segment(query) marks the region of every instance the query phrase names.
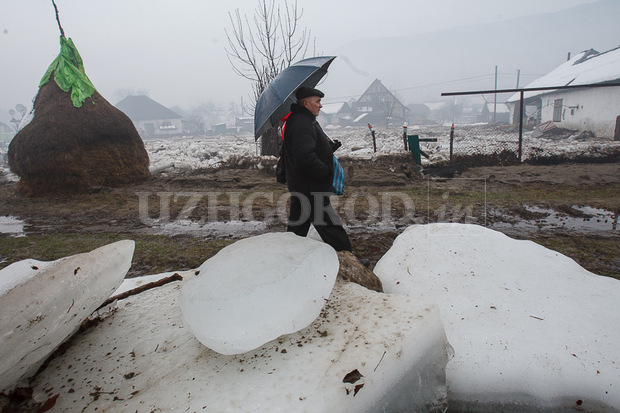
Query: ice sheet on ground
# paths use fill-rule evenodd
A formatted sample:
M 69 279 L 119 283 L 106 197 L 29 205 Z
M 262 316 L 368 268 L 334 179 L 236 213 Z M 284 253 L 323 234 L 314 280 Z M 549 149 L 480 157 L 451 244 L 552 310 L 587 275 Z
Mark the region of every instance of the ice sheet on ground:
M 67 339 L 94 310 L 118 288 L 131 265 L 135 243 L 129 240 L 124 240 L 98 248 L 88 253 L 79 254 L 49 262 L 43 262 L 29 259 L 11 264 L 0 271 L 0 347 L 2 354 L 0 361 L 0 391 L 9 390 L 22 379 L 31 375 L 60 344 Z
M 206 346 L 222 354 L 239 354 L 252 350 L 284 334 L 292 333 L 306 327 L 318 316 L 332 290 L 339 268 L 339 262 L 335 250 L 327 244 L 293 234 L 289 232 L 265 234 L 240 240 L 224 248 L 198 268 L 199 275 L 184 285 L 179 300 L 184 319 L 195 336 Z
M 203 346 L 184 324 L 177 300 L 182 285 L 192 280 L 195 271 L 180 273 L 185 281 L 171 283 L 119 301 L 117 310 L 95 327 L 75 338 L 70 349 L 53 360 L 33 383 L 36 398 L 43 401 L 58 393 L 55 409 L 59 411 L 160 411 L 179 410 L 217 412 L 339 412 L 401 411 L 408 409 L 419 411 L 443 411 L 446 402 L 445 369 L 449 349 L 437 307 L 419 302 L 403 295 L 391 296 L 370 291 L 358 285 L 336 283 L 331 295 L 320 315 L 312 324 L 298 332 L 282 337 L 246 354 L 233 356 L 221 355 Z M 363 376 L 353 383 L 342 382 L 346 375 L 356 370 Z
M 374 271 L 380 278 L 387 293 L 406 294 L 416 300 L 435 302 L 439 305 L 449 342 L 454 346 L 455 358 L 446 366 L 451 408 L 470 410 L 492 407 L 508 411 L 517 407 L 524 409 L 582 409 L 586 411 L 616 411 L 620 406 L 620 355 L 618 351 L 620 316 L 620 281 L 588 272 L 571 259 L 530 241 L 512 239 L 498 232 L 474 225 L 454 224 L 433 224 L 410 227 L 396 239 L 393 246 L 377 264 Z

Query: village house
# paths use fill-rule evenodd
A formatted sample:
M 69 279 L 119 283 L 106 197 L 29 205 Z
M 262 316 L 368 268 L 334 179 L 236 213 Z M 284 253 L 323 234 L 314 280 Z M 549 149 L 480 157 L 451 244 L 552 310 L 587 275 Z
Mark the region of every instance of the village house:
M 465 104 L 458 105 L 452 105 L 453 112 L 452 117 L 456 123 L 467 124 L 471 124 L 481 122 L 479 119 L 479 114 L 481 110 L 479 105 L 474 106 Z
M 424 124 L 428 123 L 431 114 L 431 110 L 428 105 L 422 104 L 408 104 L 409 112 L 409 120 L 411 124 Z
M 404 105 L 383 85 L 379 79 L 376 79 L 354 104 L 351 109 L 354 124 L 364 124 L 369 123 L 383 126 L 390 125 L 401 125 L 405 122 L 409 122 L 409 109 Z
M 146 96 L 141 95 L 135 96 L 128 96 L 116 104 L 115 107 L 122 111 L 131 119 L 142 138 L 149 138 L 176 135 L 183 133 L 182 122 L 182 117 L 176 113 Z
M 250 116 L 245 116 L 247 117 L 236 117 L 235 119 L 235 123 L 236 131 L 244 133 L 244 132 L 251 133 L 254 131 L 254 118 Z
M 483 104 L 477 117 L 477 122 L 482 122 L 492 124 L 506 124 L 510 122 L 510 114 L 509 107 L 504 103 L 497 102 L 499 103 L 487 103 Z
M 321 125 L 330 125 L 347 126 L 351 124 L 352 118 L 351 112 L 351 108 L 348 103 L 344 102 L 337 103 L 328 103 L 324 104 L 319 113 L 318 120 Z
M 574 89 L 560 89 L 524 92 L 525 113 L 524 122 L 530 124 L 538 124 L 552 122 L 558 127 L 575 130 L 592 132 L 597 137 L 613 138 L 620 140 L 617 124 L 620 124 L 620 87 L 586 87 Z M 591 49 L 580 53 L 562 64 L 544 76 L 527 85 L 526 88 L 597 84 L 601 84 L 620 81 L 620 47 L 601 53 Z M 514 124 L 519 123 L 519 109 L 520 93 L 515 93 L 507 102 L 510 107 L 510 121 Z

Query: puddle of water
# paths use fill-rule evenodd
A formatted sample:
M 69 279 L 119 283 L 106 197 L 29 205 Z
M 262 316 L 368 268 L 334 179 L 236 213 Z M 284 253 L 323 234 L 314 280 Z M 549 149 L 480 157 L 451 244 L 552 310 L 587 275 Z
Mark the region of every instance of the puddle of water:
M 495 229 L 517 229 L 535 231 L 544 229 L 548 229 L 552 230 L 556 229 L 587 233 L 598 232 L 617 232 L 620 228 L 618 215 L 611 211 L 587 206 L 573 206 L 572 208 L 584 214 L 578 218 L 553 209 L 536 206 L 524 206 L 527 211 L 537 214 L 541 214 L 541 218 L 526 220 L 521 220 L 515 223 L 501 222 L 497 222 L 490 225 Z
M 14 217 L 10 216 L 0 216 L 0 234 L 10 234 L 11 236 L 18 237 L 25 236 L 24 230 L 25 222 Z
M 574 209 L 584 213 L 584 217 L 575 217 L 550 209 L 533 206 L 529 206 L 525 208 L 532 212 L 548 214 L 545 218 L 534 220 L 538 223 L 542 223 L 551 228 L 558 228 L 579 231 L 617 231 L 618 227 L 618 217 L 613 212 L 601 209 L 589 207 L 581 207 L 573 206 Z
M 620 220 L 618 215 L 611 211 L 587 206 L 573 206 L 572 208 L 584 214 L 578 218 L 550 208 L 529 205 L 524 207 L 528 211 L 541 217 L 534 219 L 523 219 L 511 215 L 502 210 L 488 210 L 489 216 L 494 217 L 485 226 L 495 230 L 507 232 L 535 232 L 543 230 L 563 230 L 581 233 L 618 234 L 620 230 Z M 168 235 L 189 235 L 202 238 L 228 237 L 233 238 L 252 236 L 262 234 L 274 227 L 269 222 L 255 221 L 197 222 L 184 220 L 162 223 L 155 223 L 150 227 L 135 231 L 139 234 Z M 351 233 L 368 232 L 391 232 L 400 230 L 404 226 L 391 221 L 358 225 L 354 224 L 345 224 L 346 230 Z M 23 221 L 11 216 L 0 216 L 0 234 L 7 234 L 14 237 L 26 236 L 25 229 L 28 225 Z

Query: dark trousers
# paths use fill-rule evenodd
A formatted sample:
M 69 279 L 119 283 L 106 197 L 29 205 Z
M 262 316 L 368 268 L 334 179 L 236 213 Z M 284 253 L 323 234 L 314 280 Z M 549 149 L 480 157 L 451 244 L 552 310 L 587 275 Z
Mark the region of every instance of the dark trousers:
M 312 223 L 324 242 L 332 246 L 336 251 L 340 251 L 344 250 L 351 251 L 352 247 L 349 238 L 341 224 L 340 219 L 330 203 L 329 196 L 331 194 L 323 193 L 308 195 L 297 193 L 291 193 L 289 218 L 287 231 L 292 232 L 300 236 L 306 236 Z

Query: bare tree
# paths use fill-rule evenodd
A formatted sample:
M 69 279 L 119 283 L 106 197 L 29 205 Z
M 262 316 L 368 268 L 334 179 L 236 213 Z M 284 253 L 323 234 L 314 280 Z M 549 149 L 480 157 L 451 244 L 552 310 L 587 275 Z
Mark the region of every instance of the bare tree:
M 20 104 L 15 105 L 15 110 L 11 109 L 8 111 L 11 116 L 10 122 L 14 125 L 15 132 L 19 132 L 19 126 L 24 118 L 26 114 L 27 109 L 24 105 Z
M 305 57 L 309 46 L 310 30 L 299 26 L 304 11 L 298 7 L 296 0 L 291 4 L 285 0 L 282 8 L 276 4 L 276 0 L 260 0 L 251 20 L 237 8 L 233 14 L 229 13 L 231 29 L 226 31 L 229 46 L 226 50 L 233 68 L 236 73 L 252 82 L 253 91 L 251 104 L 253 109 L 259 97 L 271 80 L 285 68 L 289 66 L 296 60 Z

